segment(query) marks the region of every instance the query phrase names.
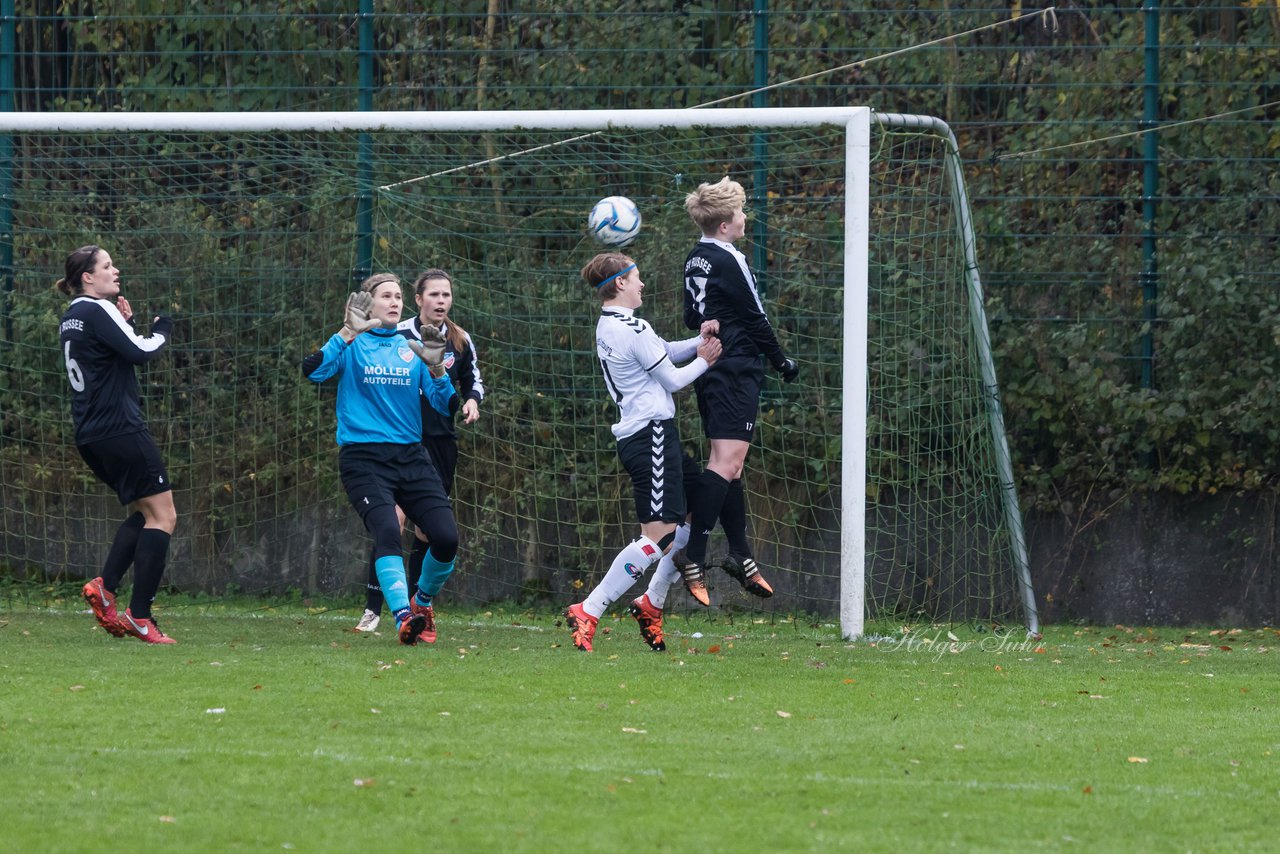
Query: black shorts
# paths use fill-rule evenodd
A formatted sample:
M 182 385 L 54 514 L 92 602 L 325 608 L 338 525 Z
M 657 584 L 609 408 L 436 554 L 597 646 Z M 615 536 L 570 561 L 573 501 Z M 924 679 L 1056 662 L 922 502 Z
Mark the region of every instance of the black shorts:
M 759 405 L 759 397 L 764 377 L 764 366 L 758 357 L 734 356 L 720 359 L 700 377 L 695 382 L 698 406 L 705 434 L 708 439 L 736 439 L 750 442 L 753 436 Z
M 440 477 L 445 493 L 451 496 L 458 457 L 458 443 L 456 437 L 433 436 L 424 441 L 424 445 Z
M 674 420 L 650 421 L 646 427 L 618 443 L 618 457 L 632 479 L 638 521 L 642 523 L 657 521 L 678 523 L 684 519 L 686 508 L 683 480 L 684 454 Z
M 441 508 L 451 509 L 451 504 L 435 468 L 422 444 L 357 443 L 341 446 L 339 453 L 339 473 L 350 502 L 363 519 L 372 508 L 389 505 L 399 505 L 405 512 L 407 517 L 416 524 L 431 511 Z
M 77 450 L 96 476 L 116 492 L 121 504 L 126 506 L 139 499 L 169 491 L 172 487 L 158 449 L 148 430 L 103 439 L 77 446 Z

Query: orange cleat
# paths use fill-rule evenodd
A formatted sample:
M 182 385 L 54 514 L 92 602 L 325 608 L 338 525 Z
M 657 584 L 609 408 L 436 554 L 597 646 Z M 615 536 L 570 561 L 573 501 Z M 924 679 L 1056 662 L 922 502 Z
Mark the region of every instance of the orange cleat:
M 175 644 L 176 640 L 166 635 L 158 626 L 153 618 L 134 618 L 129 608 L 125 610 L 123 623 L 126 633 L 146 643 L 155 644 Z
M 740 558 L 730 554 L 722 565 L 722 569 L 737 581 L 747 593 L 763 598 L 769 598 L 773 596 L 773 589 L 763 577 L 754 559 L 750 557 Z
M 89 605 L 99 625 L 115 637 L 124 637 L 129 634 L 118 613 L 114 594 L 105 588 L 102 577 L 96 577 L 84 585 L 82 592 L 84 598 Z
M 591 652 L 593 648 L 592 643 L 598 622 L 597 618 L 591 616 L 582 608 L 581 604 L 573 604 L 566 610 L 565 614 L 568 625 L 573 633 L 573 643 L 576 648 L 585 652 Z
M 433 606 L 421 606 L 412 598 L 410 603 L 412 613 L 424 617 L 425 623 L 423 628 L 419 635 L 419 640 L 424 643 L 432 644 L 436 642 L 437 638 L 435 623 Z
M 397 633 L 399 641 L 402 645 L 414 645 L 418 643 L 426 625 L 426 617 L 419 613 L 411 613 L 409 617 L 402 621 L 397 623 Z
M 685 551 L 682 549 L 672 554 L 672 559 L 684 582 L 686 588 L 692 597 L 705 607 L 709 607 L 710 601 L 705 579 L 703 568 L 699 565 L 688 560 Z
M 653 606 L 646 593 L 632 602 L 629 610 L 639 625 L 641 636 L 648 646 L 655 651 L 665 651 L 665 644 L 663 630 L 663 610 Z

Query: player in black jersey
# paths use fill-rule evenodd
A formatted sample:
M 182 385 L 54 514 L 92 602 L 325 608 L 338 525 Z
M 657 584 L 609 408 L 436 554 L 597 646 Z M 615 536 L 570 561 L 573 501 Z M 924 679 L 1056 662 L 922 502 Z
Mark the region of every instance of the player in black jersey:
M 747 513 L 741 476 L 755 428 L 759 395 L 764 376 L 761 354 L 788 384 L 798 377 L 798 364 L 785 354 L 767 317 L 745 257 L 733 244 L 745 235 L 745 193 L 741 184 L 727 177 L 714 184 L 704 183 L 686 197 L 684 207 L 703 235 L 685 259 L 684 321 L 689 329 L 698 329 L 706 321 L 717 320 L 724 356 L 695 383 L 699 409 L 711 454 L 700 479 L 687 547 L 672 554 L 690 589 L 702 582 L 709 534 L 718 519 L 728 540 L 729 555 L 723 568 L 754 596 L 769 597 L 773 591 L 756 564 L 746 536 Z
M 452 279 L 445 270 L 434 268 L 419 274 L 414 286 L 418 314 L 400 322 L 397 327 L 401 334 L 413 340 L 422 341 L 424 327 L 438 329 L 445 337 L 444 365 L 461 401 L 462 423 L 469 425 L 479 419 L 479 405 L 484 396 L 484 387 L 474 343 L 466 331 L 449 317 L 453 302 Z M 441 415 L 424 397 L 422 401 L 422 442 L 438 472 L 447 495 L 451 495 L 458 457 L 458 440 L 453 417 Z M 371 553 L 366 588 L 366 608 L 356 627 L 356 631 L 371 632 L 377 629 L 384 600 Z M 415 587 L 429 548 L 429 540 L 419 529 L 415 528 L 413 546 L 407 567 L 408 582 L 411 589 Z M 405 521 L 403 511 L 397 508 L 401 526 Z
M 132 308 L 120 292 L 119 272 L 108 253 L 96 245 L 80 247 L 66 258 L 64 278 L 57 282 L 57 288 L 72 299 L 60 322 L 61 351 L 72 390 L 72 411 L 77 449 L 95 475 L 116 492 L 119 500 L 133 511 L 118 529 L 100 575 L 84 585 L 83 594 L 100 626 L 117 637 L 132 636 L 149 643 L 170 644 L 176 642 L 157 627 L 150 607 L 161 582 L 177 517 L 170 482 L 158 449 L 141 414 L 135 367 L 156 357 L 168 342 L 173 323 L 163 315 L 153 319 L 150 335 L 140 336 L 134 329 Z M 130 603 L 122 616 L 117 610 L 114 593 L 131 564 L 135 571 Z

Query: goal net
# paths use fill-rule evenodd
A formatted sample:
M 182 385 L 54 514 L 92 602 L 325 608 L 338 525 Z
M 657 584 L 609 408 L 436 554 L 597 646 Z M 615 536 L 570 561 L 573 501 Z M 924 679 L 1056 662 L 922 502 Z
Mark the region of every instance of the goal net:
M 750 539 L 777 595 L 767 602 L 746 598 L 726 575 L 710 577 L 717 607 L 836 618 L 848 638 L 865 633 L 864 620 L 1037 625 L 955 143 L 941 122 L 850 109 L 487 113 L 4 115 L 0 141 L 10 154 L 0 172 L 0 262 L 9 259 L 0 329 L 0 484 L 0 571 L 6 579 L 80 579 L 95 575 L 123 510 L 89 472 L 74 448 L 56 321 L 66 303 L 52 288 L 68 252 L 90 242 L 109 249 L 141 328 L 159 313 L 177 319 L 167 354 L 138 369 L 145 415 L 169 468 L 180 518 L 166 580 L 176 588 L 212 594 L 304 592 L 361 597 L 369 543 L 338 482 L 333 390 L 304 381 L 299 362 L 340 326 L 345 295 L 369 272 L 395 271 L 409 284 L 420 271 L 440 266 L 455 278 L 452 317 L 475 339 L 486 392 L 478 423 L 460 427 L 460 458 L 453 496 L 462 538 L 457 572 L 445 592 L 457 602 L 570 601 L 595 584 L 637 525 L 609 426 L 617 413 L 601 381 L 592 338 L 599 303 L 577 274 L 599 247 L 585 232 L 586 214 L 599 197 L 622 194 L 638 202 L 645 224 L 631 247 L 648 285 L 642 313 L 665 338 L 682 337 L 682 261 L 698 235 L 683 209 L 683 196 L 699 183 L 731 175 L 749 190 L 746 254 L 783 347 L 803 366 L 799 382 L 783 386 L 770 371 L 746 471 Z M 703 462 L 708 452 L 690 390 L 677 396 L 681 433 L 690 452 Z M 726 553 L 717 531 L 708 562 Z

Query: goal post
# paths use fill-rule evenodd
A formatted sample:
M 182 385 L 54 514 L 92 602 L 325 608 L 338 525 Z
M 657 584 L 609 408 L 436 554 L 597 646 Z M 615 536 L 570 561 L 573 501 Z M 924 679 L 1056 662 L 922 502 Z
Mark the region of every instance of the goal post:
M 255 113 L 44 113 L 0 115 L 0 137 L 12 143 L 11 244 L 17 288 L 6 319 L 15 331 L 0 347 L 0 368 L 17 397 L 0 434 L 0 486 L 23 499 L 3 512 L 0 565 L 82 575 L 116 521 L 70 446 L 63 375 L 47 356 L 51 326 L 62 305 L 49 289 L 67 252 L 87 241 L 109 245 L 137 311 L 179 316 L 172 353 L 143 372 L 144 407 L 171 471 L 182 517 L 171 581 L 207 590 L 359 591 L 367 543 L 337 486 L 331 400 L 299 380 L 296 361 L 331 331 L 353 275 L 389 268 L 409 281 L 426 267 L 445 267 L 456 277 L 454 316 L 476 339 L 488 392 L 479 424 L 464 430 L 454 499 L 464 537 L 456 594 L 480 602 L 538 596 L 562 601 L 599 577 L 633 521 L 607 429 L 613 414 L 600 387 L 589 338 L 594 312 L 575 272 L 599 248 L 585 236 L 586 213 L 597 197 L 625 194 L 641 204 L 645 227 L 630 248 L 650 283 L 642 313 L 669 339 L 680 335 L 682 258 L 697 236 L 682 209 L 682 196 L 699 183 L 732 174 L 769 213 L 760 280 L 767 313 L 805 372 L 794 387 L 766 380 L 758 438 L 746 467 L 753 541 L 779 596 L 764 607 L 838 616 L 843 637 L 860 637 L 871 620 L 905 623 L 973 621 L 1038 629 L 958 153 L 949 130 L 938 120 L 845 107 L 688 110 Z M 685 443 L 705 453 L 691 393 L 677 401 Z M 716 596 L 727 608 L 761 609 L 718 575 Z

